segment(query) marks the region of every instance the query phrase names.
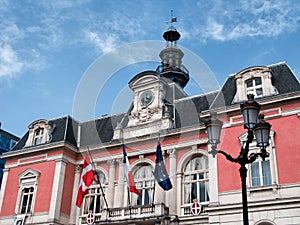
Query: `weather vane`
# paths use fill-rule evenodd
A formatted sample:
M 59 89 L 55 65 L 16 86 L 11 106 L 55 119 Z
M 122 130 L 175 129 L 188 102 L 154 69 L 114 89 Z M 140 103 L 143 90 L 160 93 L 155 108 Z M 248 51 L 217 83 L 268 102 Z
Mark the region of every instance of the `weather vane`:
M 171 24 L 175 23 L 176 21 L 177 23 L 177 17 L 174 17 L 173 12 L 173 10 L 171 10 Z

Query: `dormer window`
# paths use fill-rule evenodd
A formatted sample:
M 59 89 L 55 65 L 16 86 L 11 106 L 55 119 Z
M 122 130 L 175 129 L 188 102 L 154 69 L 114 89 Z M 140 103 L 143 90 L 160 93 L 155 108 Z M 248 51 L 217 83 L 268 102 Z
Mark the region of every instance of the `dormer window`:
M 29 133 L 28 138 L 26 142 L 25 147 L 32 146 L 34 146 L 47 143 L 50 141 L 51 141 L 51 131 L 52 133 L 54 126 L 49 121 L 43 120 L 38 120 L 29 125 Z
M 261 66 L 259 67 L 251 67 L 244 70 L 234 75 L 234 78 L 236 82 L 236 91 L 233 103 L 241 102 L 247 100 L 247 94 L 254 94 L 255 98 L 264 97 L 276 94 L 278 94 L 277 89 L 273 86 L 272 81 L 272 72 L 270 68 Z
M 264 96 L 263 95 L 263 92 L 262 81 L 261 77 L 258 77 L 247 81 L 246 84 L 246 92 L 247 96 L 249 94 L 254 94 L 255 98 L 260 97 Z

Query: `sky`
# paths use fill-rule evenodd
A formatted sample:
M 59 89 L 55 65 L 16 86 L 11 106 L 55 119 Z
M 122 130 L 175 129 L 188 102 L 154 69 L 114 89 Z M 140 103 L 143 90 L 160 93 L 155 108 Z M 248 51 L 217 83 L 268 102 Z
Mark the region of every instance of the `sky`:
M 184 52 L 183 64 L 192 66 L 191 62 L 196 59 L 195 63 L 209 74 L 211 82 L 196 76 L 197 70 L 190 70 L 191 80 L 184 90 L 191 96 L 211 91 L 210 84 L 216 81 L 218 85 L 212 85 L 218 90 L 229 76 L 251 66 L 265 66 L 282 62 L 286 62 L 298 78 L 300 78 L 300 0 L 277 0 L 271 1 L 255 0 L 251 1 L 241 0 L 226 1 L 212 0 L 171 0 L 167 1 L 159 0 L 128 1 L 110 0 L 0 0 L 0 116 L 1 128 L 19 137 L 26 133 L 30 124 L 39 119 L 51 119 L 69 115 L 79 121 L 89 120 L 107 114 L 126 112 L 132 100 L 132 92 L 128 87 L 128 82 L 137 74 L 145 70 L 155 70 L 160 62 L 159 53 L 165 45 L 162 34 L 173 24 L 181 35 L 178 45 Z M 170 24 L 171 18 L 177 18 L 177 23 Z

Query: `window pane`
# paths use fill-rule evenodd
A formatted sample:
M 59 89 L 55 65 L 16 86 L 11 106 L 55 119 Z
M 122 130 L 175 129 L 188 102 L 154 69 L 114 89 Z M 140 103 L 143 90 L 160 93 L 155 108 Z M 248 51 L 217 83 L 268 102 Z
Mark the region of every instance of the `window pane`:
M 255 85 L 261 85 L 262 83 L 261 78 L 255 78 Z
M 272 183 L 271 178 L 270 165 L 270 161 L 268 160 L 264 161 L 262 161 L 262 167 L 263 181 L 263 185 L 271 185 Z
M 249 81 L 246 83 L 247 87 L 252 87 L 253 85 L 253 81 L 251 81 L 253 80 Z
M 263 91 L 262 88 L 258 88 L 257 90 L 256 88 L 256 96 L 262 96 L 263 95 Z
M 26 208 L 28 200 L 28 195 L 24 195 L 23 198 L 21 209 L 21 213 L 26 213 Z
M 252 182 L 252 186 L 260 186 L 260 182 L 259 167 L 259 162 L 255 162 L 251 164 L 251 172 Z

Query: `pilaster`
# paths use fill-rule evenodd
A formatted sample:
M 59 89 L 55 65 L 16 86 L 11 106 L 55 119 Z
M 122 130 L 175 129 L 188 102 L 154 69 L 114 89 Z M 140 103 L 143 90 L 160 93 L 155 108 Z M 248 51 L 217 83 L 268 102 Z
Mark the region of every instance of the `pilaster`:
M 123 158 L 121 158 L 116 161 L 119 163 L 118 181 L 118 184 L 116 190 L 117 190 L 115 194 L 115 198 L 114 205 L 116 207 L 123 207 L 124 201 L 124 167 Z
M 168 203 L 170 214 L 176 214 L 176 210 L 177 192 L 176 173 L 176 150 L 174 149 L 170 149 L 166 151 L 169 155 L 170 162 L 169 160 L 170 166 L 169 174 L 171 182 L 173 186 L 173 187 L 168 193 Z
M 60 208 L 61 204 L 63 187 L 65 175 L 66 166 L 67 162 L 65 159 L 61 158 L 56 160 L 56 164 L 55 168 L 53 184 L 52 191 L 50 207 L 49 216 L 49 220 L 54 221 L 56 220 L 59 221 L 60 213 Z
M 70 224 L 78 224 L 79 222 L 80 207 L 79 209 L 76 205 L 77 204 L 73 204 L 76 202 L 79 185 L 80 180 L 81 166 L 79 165 L 77 165 L 75 169 L 75 174 L 73 186 L 72 204 L 70 218 Z
M 110 160 L 109 162 L 108 160 L 109 166 L 109 170 L 108 187 L 108 206 L 109 208 L 113 207 L 114 201 L 115 184 L 116 170 L 116 160 Z

